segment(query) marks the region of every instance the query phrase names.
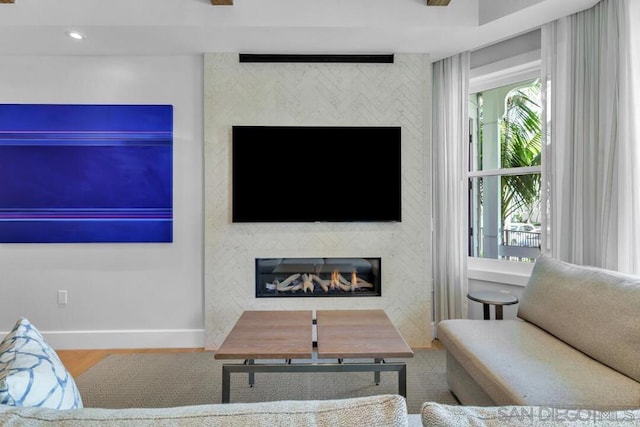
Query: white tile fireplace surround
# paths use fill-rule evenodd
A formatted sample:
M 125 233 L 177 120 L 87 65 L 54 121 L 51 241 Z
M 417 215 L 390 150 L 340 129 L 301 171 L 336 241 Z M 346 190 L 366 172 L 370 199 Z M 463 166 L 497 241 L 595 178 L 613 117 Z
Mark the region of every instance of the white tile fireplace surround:
M 205 218 L 204 254 L 205 276 L 205 347 L 216 350 L 244 310 L 384 309 L 411 347 L 429 347 L 431 342 L 431 295 L 432 285 L 430 215 L 431 211 L 430 142 L 429 120 L 431 109 L 431 64 L 427 54 L 395 54 L 393 64 L 313 63 L 240 63 L 237 53 L 212 53 L 204 55 L 204 130 Z M 373 223 L 231 223 L 231 130 L 233 125 L 354 126 L 400 126 L 402 142 L 402 221 Z M 255 259 L 260 258 L 355 258 L 363 256 L 381 258 L 383 291 L 381 296 L 350 298 L 255 298 Z M 331 203 L 319 194 L 312 203 Z

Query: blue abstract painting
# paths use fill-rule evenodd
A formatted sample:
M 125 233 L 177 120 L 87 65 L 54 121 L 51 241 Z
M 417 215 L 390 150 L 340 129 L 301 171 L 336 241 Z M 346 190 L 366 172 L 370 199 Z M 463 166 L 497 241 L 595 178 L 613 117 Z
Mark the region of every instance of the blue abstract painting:
M 0 104 L 0 243 L 144 242 L 171 242 L 173 217 L 172 190 L 173 107 L 169 105 L 86 105 L 64 104 Z

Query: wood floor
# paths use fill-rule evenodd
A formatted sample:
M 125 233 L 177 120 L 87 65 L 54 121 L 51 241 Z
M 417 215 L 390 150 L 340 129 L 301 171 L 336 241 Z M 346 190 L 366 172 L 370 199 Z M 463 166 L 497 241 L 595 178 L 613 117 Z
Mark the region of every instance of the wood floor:
M 95 350 L 56 350 L 56 352 L 71 375 L 76 378 L 83 373 L 95 365 L 110 354 L 125 354 L 148 353 L 191 352 L 200 352 L 209 351 L 202 348 L 193 348 L 189 349 L 117 349 Z M 435 349 L 443 349 L 442 345 L 438 340 L 434 340 L 431 346 Z
M 202 348 L 193 348 L 191 349 L 116 349 L 94 350 L 56 350 L 56 352 L 67 369 L 74 378 L 76 378 L 83 373 L 106 357 L 111 354 L 126 354 L 147 353 L 190 352 L 201 352 L 206 351 Z

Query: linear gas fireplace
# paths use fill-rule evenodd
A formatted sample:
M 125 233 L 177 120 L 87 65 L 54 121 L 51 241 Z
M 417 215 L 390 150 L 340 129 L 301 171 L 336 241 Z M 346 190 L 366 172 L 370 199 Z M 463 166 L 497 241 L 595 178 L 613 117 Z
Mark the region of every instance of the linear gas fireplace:
M 256 268 L 256 297 L 260 298 L 271 297 L 334 297 L 381 296 L 381 258 L 257 258 L 255 262 Z

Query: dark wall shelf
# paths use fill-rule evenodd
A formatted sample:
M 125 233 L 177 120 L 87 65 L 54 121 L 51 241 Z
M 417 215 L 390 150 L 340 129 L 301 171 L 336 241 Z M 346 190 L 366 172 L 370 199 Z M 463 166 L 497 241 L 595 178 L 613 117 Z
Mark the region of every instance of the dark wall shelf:
M 239 54 L 239 62 L 244 63 L 394 63 L 394 54 Z

